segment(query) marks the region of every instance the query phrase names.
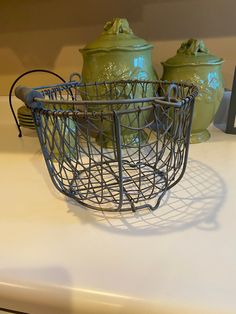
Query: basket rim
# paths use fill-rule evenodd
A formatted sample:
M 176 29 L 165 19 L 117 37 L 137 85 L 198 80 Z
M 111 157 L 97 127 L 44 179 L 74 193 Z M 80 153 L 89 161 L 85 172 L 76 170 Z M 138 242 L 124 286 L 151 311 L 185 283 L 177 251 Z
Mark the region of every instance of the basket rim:
M 92 82 L 86 83 L 76 81 L 72 81 L 54 85 L 40 86 L 30 89 L 28 88 L 27 96 L 30 101 L 25 102 L 27 106 L 31 108 L 34 111 L 39 111 L 43 113 L 53 114 L 58 113 L 62 114 L 64 112 L 69 115 L 75 112 L 84 116 L 85 112 L 87 116 L 94 115 L 94 112 L 86 111 L 80 112 L 79 107 L 83 105 L 101 105 L 133 104 L 138 106 L 132 110 L 140 110 L 139 104 L 142 103 L 152 102 L 154 104 L 176 107 L 180 107 L 187 104 L 198 95 L 198 87 L 191 83 L 183 81 L 178 82 L 163 80 L 119 80 L 115 81 Z M 67 90 L 71 88 L 82 87 L 97 86 L 117 84 L 152 84 L 169 86 L 167 93 L 167 95 L 163 96 L 148 97 L 128 99 L 123 98 L 106 100 L 74 100 L 52 99 L 46 99 L 40 92 L 52 91 L 58 92 Z M 186 96 L 177 100 L 175 97 L 170 97 L 172 89 L 173 87 L 177 93 L 178 87 L 186 87 L 191 89 L 189 94 Z M 66 110 L 54 108 L 56 109 L 45 108 L 43 104 L 71 105 L 73 108 Z M 108 115 L 113 114 L 117 110 L 102 112 L 102 109 L 98 114 Z M 126 110 L 124 111 L 128 113 L 130 111 Z M 78 106 L 78 109 L 73 107 Z

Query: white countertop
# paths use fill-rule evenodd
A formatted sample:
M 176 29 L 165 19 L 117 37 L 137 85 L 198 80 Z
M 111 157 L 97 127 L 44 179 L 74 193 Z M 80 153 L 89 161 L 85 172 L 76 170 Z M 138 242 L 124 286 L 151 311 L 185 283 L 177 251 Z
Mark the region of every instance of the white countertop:
M 183 180 L 173 188 L 155 212 L 120 213 L 106 214 L 84 209 L 58 192 L 51 182 L 39 146 L 38 140 L 34 133 L 25 129 L 23 138 L 17 138 L 17 131 L 10 113 L 6 97 L 0 97 L 0 176 L 1 180 L 0 193 L 0 308 L 6 308 L 34 314 L 113 313 L 203 314 L 208 313 L 217 314 L 236 313 L 236 154 L 236 135 L 227 135 L 211 126 L 212 137 L 208 142 L 191 146 L 188 167 Z

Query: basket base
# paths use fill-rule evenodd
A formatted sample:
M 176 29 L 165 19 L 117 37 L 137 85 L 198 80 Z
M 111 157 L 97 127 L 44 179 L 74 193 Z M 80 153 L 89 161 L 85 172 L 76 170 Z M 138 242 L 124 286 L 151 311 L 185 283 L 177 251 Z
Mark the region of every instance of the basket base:
M 114 161 L 103 163 L 103 168 L 101 171 L 101 164 L 98 163 L 90 167 L 77 172 L 73 179 L 70 182 L 70 188 L 68 191 L 64 191 L 65 194 L 73 198 L 79 203 L 89 208 L 105 211 L 135 211 L 142 208 L 148 208 L 152 210 L 156 209 L 159 205 L 161 199 L 164 195 L 167 189 L 167 179 L 165 174 L 154 167 L 143 163 L 132 163 L 124 161 L 123 162 L 122 166 L 124 174 L 121 182 L 118 175 L 119 169 L 117 162 Z
M 190 141 L 191 144 L 194 144 L 203 142 L 207 141 L 210 137 L 211 136 L 209 131 L 206 129 L 204 130 L 199 132 L 195 132 L 191 134 Z

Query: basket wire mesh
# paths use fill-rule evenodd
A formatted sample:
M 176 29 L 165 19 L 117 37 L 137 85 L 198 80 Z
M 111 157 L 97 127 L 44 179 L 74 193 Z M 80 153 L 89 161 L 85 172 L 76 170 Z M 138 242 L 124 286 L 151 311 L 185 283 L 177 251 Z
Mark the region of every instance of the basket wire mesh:
M 17 88 L 16 95 L 23 100 L 31 108 L 39 139 L 47 167 L 52 180 L 57 189 L 64 194 L 74 199 L 80 204 L 93 209 L 108 211 L 135 211 L 142 208 L 156 209 L 166 191 L 175 185 L 182 177 L 186 168 L 194 100 L 197 94 L 197 90 L 195 86 L 182 83 L 171 83 L 159 81 L 115 81 L 113 82 L 87 83 L 71 82 L 59 85 L 30 89 L 22 87 Z

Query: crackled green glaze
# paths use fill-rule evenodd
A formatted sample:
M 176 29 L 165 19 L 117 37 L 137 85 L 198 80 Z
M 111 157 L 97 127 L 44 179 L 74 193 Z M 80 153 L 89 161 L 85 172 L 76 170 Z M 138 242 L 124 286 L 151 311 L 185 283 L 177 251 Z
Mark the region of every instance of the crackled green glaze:
M 162 79 L 172 81 L 185 81 L 190 82 L 199 87 L 199 93 L 195 101 L 191 138 L 191 143 L 197 143 L 205 141 L 209 139 L 210 135 L 209 131 L 207 129 L 212 121 L 222 99 L 224 88 L 221 67 L 223 60 L 209 54 L 208 48 L 207 50 L 202 40 L 191 39 L 188 41 L 183 43 L 177 52 L 176 56 L 167 60 L 166 62 L 162 63 L 164 70 Z
M 117 18 L 109 22 L 107 22 L 101 35 L 93 42 L 87 45 L 79 51 L 83 54 L 83 58 L 82 81 L 86 83 L 91 82 L 96 82 L 126 80 L 156 80 L 157 76 L 152 65 L 151 55 L 152 45 L 134 35 L 130 28 L 127 20 Z M 127 130 L 122 133 L 123 138 L 126 136 L 129 142 L 132 136 Z M 87 109 L 95 111 L 105 110 L 98 105 Z M 130 120 L 123 116 L 121 123 L 124 125 L 128 125 Z M 141 89 L 140 92 L 136 91 L 135 97 L 139 98 L 143 97 Z M 147 97 L 153 96 L 153 91 L 151 90 L 144 95 Z M 134 134 L 135 142 L 138 134 Z M 111 128 L 108 128 L 109 132 L 112 132 Z

